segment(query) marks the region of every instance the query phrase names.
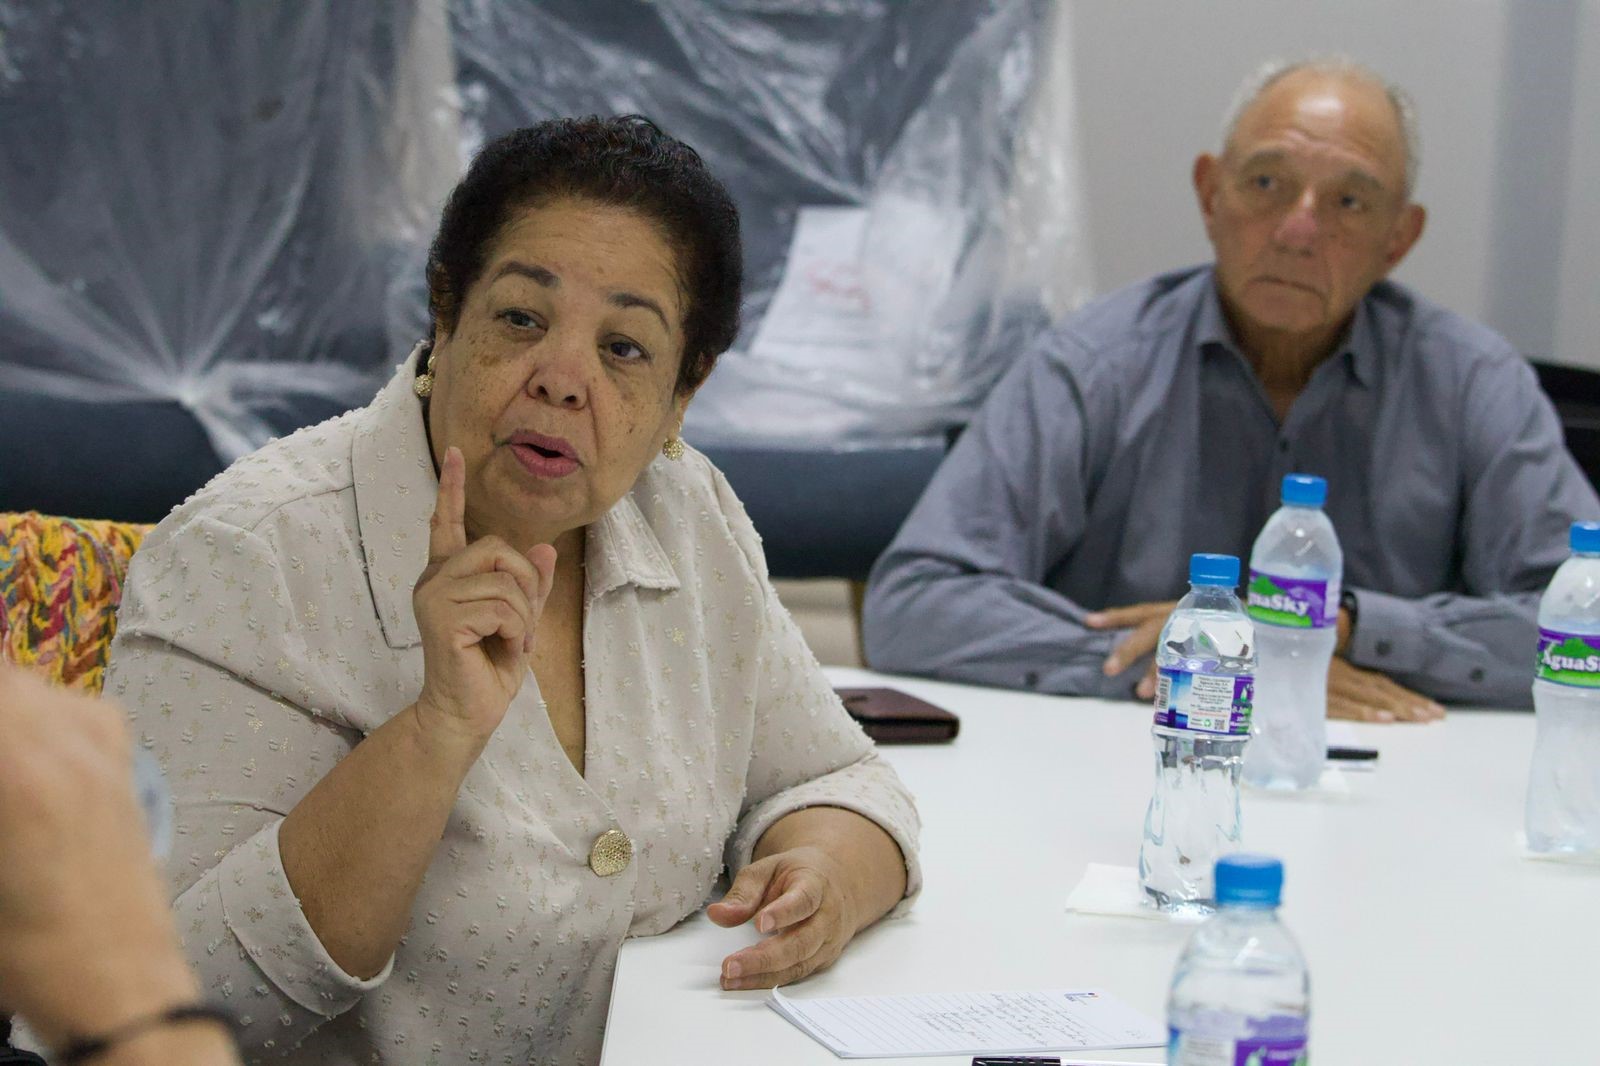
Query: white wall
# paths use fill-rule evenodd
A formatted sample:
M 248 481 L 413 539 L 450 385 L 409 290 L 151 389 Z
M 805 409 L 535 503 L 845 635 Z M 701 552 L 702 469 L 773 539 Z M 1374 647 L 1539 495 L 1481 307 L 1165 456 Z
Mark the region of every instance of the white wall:
M 1059 56 L 1073 65 L 1097 289 L 1106 291 L 1162 270 L 1210 258 L 1188 181 L 1193 157 L 1216 146 L 1219 122 L 1238 82 L 1267 59 L 1333 51 L 1348 53 L 1405 86 L 1417 100 L 1424 153 L 1418 197 L 1431 211 L 1427 233 L 1395 276 L 1454 309 L 1500 328 L 1526 350 L 1600 367 L 1600 0 L 1209 0 L 1203 3 L 1108 0 L 1073 0 L 1055 38 Z M 1551 258 L 1545 271 L 1500 269 L 1502 253 L 1533 226 L 1556 235 L 1532 250 Z M 1566 99 L 1545 100 L 1543 87 L 1505 83 L 1507 69 L 1527 71 L 1531 65 L 1568 90 Z M 1519 125 L 1547 105 L 1561 120 L 1547 127 Z M 1534 147 L 1536 158 L 1506 159 L 1506 143 Z M 1507 307 L 1538 308 L 1520 323 Z M 1548 68 L 1537 49 L 1556 41 Z
M 1576 87 L 1570 134 L 1572 147 L 1566 201 L 1561 221 L 1564 226 L 1560 264 L 1561 290 L 1556 349 L 1560 361 L 1600 368 L 1600 2 L 1584 2 L 1579 34 Z

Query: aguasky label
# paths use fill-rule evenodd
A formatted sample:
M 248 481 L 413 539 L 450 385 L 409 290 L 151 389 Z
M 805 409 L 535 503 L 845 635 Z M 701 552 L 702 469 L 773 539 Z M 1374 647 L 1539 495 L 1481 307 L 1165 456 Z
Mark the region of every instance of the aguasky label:
M 1169 1029 L 1169 1061 L 1202 1066 L 1305 1066 L 1309 1062 L 1307 1038 L 1303 1035 L 1295 1038 L 1245 1038 L 1236 1040 L 1226 1037 L 1209 1038 L 1182 1033 L 1175 1029 Z
M 1247 612 L 1253 621 L 1280 626 L 1304 628 L 1322 628 L 1337 624 L 1341 584 L 1337 579 L 1325 581 L 1278 577 L 1251 568 L 1247 591 Z
M 1253 676 L 1212 673 L 1218 664 L 1203 660 L 1186 660 L 1177 667 L 1164 667 L 1159 670 L 1154 721 L 1156 726 L 1219 734 L 1249 736 L 1253 703 Z
M 1571 686 L 1600 688 L 1600 635 L 1579 635 L 1541 628 L 1539 632 L 1536 673 L 1538 679 Z

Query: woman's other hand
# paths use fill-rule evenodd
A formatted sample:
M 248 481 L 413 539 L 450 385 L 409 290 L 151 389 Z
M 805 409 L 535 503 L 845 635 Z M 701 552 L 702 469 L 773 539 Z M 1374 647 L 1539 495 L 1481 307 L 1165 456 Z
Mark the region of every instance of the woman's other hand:
M 722 987 L 731 990 L 765 988 L 792 983 L 832 964 L 861 925 L 838 865 L 821 847 L 800 847 L 751 863 L 741 871 L 722 900 L 708 907 L 708 916 L 719 925 L 734 926 L 753 919 L 756 929 L 768 938 L 728 957 L 722 966 Z
M 763 837 L 753 861 L 738 873 L 724 898 L 707 908 L 708 918 L 726 928 L 751 921 L 767 939 L 727 956 L 722 965 L 721 986 L 728 990 L 766 988 L 792 983 L 831 965 L 854 936 L 882 916 L 903 897 L 907 883 L 904 859 L 894 839 L 875 823 L 849 810 L 816 806 L 794 812 L 776 822 Z
M 424 680 L 416 711 L 423 726 L 481 744 L 495 731 L 525 678 L 538 620 L 552 585 L 556 553 L 549 544 L 534 545 L 524 556 L 499 537 L 487 536 L 469 544 L 465 527 L 465 467 L 461 452 L 453 446 L 446 451 L 440 475 L 438 499 L 430 523 L 429 561 L 414 592 L 414 606 L 424 649 Z

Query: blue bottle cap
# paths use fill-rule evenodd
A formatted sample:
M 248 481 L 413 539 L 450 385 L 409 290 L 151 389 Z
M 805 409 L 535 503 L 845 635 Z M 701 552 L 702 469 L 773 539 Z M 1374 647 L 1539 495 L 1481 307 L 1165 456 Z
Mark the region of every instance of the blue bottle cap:
M 1237 587 L 1240 575 L 1240 562 L 1236 556 L 1216 554 L 1197 553 L 1190 558 L 1189 583 L 1197 585 L 1220 586 L 1231 588 Z
M 1284 875 L 1282 861 L 1262 855 L 1234 854 L 1218 859 L 1215 868 L 1215 894 L 1218 905 L 1235 904 L 1276 907 L 1280 903 Z
M 1327 496 L 1327 483 L 1325 479 L 1318 476 L 1299 474 L 1288 474 L 1283 479 L 1281 489 L 1281 504 L 1288 505 L 1321 508 L 1325 504 Z
M 1571 551 L 1578 553 L 1591 554 L 1600 553 L 1600 523 L 1594 522 L 1578 522 L 1571 526 L 1569 541 Z

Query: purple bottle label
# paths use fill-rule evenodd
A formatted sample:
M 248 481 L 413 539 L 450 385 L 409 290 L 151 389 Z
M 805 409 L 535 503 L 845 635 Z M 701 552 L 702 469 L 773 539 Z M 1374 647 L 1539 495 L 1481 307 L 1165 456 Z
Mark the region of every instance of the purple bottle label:
M 1600 688 L 1600 636 L 1573 634 L 1540 627 L 1535 673 L 1538 679 L 1575 687 Z
M 1245 1039 L 1236 1042 L 1231 1066 L 1304 1066 L 1309 1060 L 1306 1039 L 1302 1037 L 1297 1039 Z
M 1340 584 L 1338 579 L 1324 581 L 1279 577 L 1251 568 L 1247 591 L 1247 612 L 1253 621 L 1292 628 L 1323 628 L 1337 624 Z
M 1159 669 L 1154 724 L 1160 727 L 1226 735 L 1249 736 L 1253 703 L 1253 676 L 1211 673 L 1205 669 L 1208 662 L 1194 660 L 1183 663 L 1197 668 L 1166 667 Z
M 1168 1058 L 1171 1066 L 1307 1066 L 1309 1059 L 1307 1034 L 1302 1023 L 1293 1027 L 1278 1026 L 1271 1036 L 1256 1033 L 1246 1036 L 1169 1028 Z M 1299 1031 L 1286 1032 L 1289 1027 Z

